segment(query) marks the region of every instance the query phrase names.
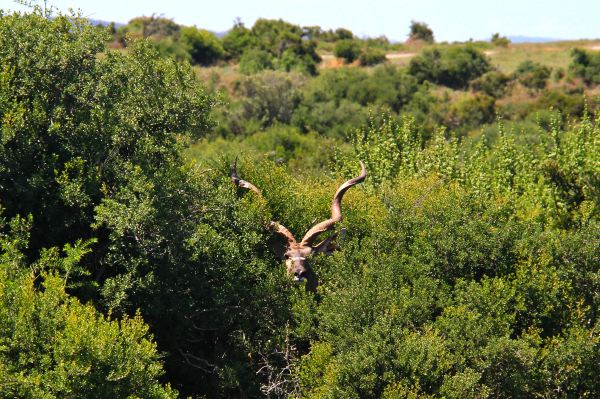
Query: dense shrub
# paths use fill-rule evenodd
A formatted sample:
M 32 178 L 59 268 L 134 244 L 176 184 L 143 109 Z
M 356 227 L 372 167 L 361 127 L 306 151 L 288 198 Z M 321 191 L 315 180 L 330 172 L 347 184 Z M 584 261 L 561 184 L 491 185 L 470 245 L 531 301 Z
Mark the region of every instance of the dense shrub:
M 568 94 L 560 90 L 546 90 L 541 95 L 536 102 L 537 108 L 542 110 L 549 109 L 559 110 L 561 114 L 567 117 L 579 117 L 583 116 L 586 105 L 586 100 L 584 94 Z
M 28 265 L 22 252 L 27 246 L 28 221 L 17 217 L 7 224 L 3 219 L 0 229 L 8 232 L 0 237 L 0 323 L 0 374 L 1 398 L 43 398 L 90 397 L 98 398 L 135 397 L 163 399 L 176 397 L 177 393 L 157 382 L 163 373 L 156 345 L 151 339 L 149 328 L 138 315 L 120 320 L 103 316 L 90 304 L 84 305 L 64 291 L 70 274 L 78 272 L 80 259 L 90 251 L 89 242 L 64 246 L 64 257 L 56 247 L 48 250 L 34 263 Z M 32 269 L 41 274 L 33 274 Z
M 321 59 L 315 52 L 316 43 L 309 43 L 309 44 L 299 48 L 286 49 L 276 63 L 277 69 L 289 72 L 299 72 L 308 75 L 317 75 L 317 66 Z
M 500 98 L 505 96 L 510 91 L 510 77 L 499 71 L 490 71 L 475 79 L 470 82 L 470 88 L 475 91 L 480 92 L 495 98 Z
M 210 180 L 181 157 L 180 142 L 205 135 L 210 125 L 209 112 L 214 100 L 207 96 L 190 67 L 159 56 L 147 42 L 136 43 L 125 53 L 106 51 L 104 32 L 76 18 L 58 17 L 50 19 L 34 14 L 25 16 L 9 15 L 0 17 L 0 109 L 2 140 L 0 147 L 0 195 L 8 217 L 32 214 L 31 238 L 26 253 L 32 262 L 47 248 L 96 237 L 93 255 L 83 258 L 81 267 L 69 274 L 67 284 L 73 294 L 116 316 L 134 315 L 138 308 L 151 327 L 160 351 L 165 354 L 166 378 L 184 395 L 228 396 L 229 391 L 259 393 L 260 381 L 252 356 L 269 352 L 281 340 L 271 333 L 287 319 L 286 298 L 270 296 L 281 277 L 280 270 L 268 265 L 275 262 L 274 258 L 255 259 L 254 250 L 262 245 L 262 212 L 237 220 L 232 188 L 221 173 Z M 256 209 L 257 204 L 249 202 L 240 209 Z M 249 233 L 246 239 L 239 239 L 240 228 Z M 150 377 L 160 374 L 148 371 L 146 384 L 151 384 Z M 208 200 L 225 201 L 207 207 Z M 110 378 L 126 378 L 115 372 Z
M 510 40 L 504 36 L 500 36 L 500 34 L 498 33 L 494 33 L 491 38 L 490 40 L 493 45 L 500 47 L 506 47 L 510 44 Z
M 206 65 L 210 65 L 224 58 L 225 53 L 221 44 L 217 37 L 212 32 L 194 27 L 185 27 L 181 29 L 180 40 L 183 46 L 187 49 L 193 63 L 206 66 Z
M 361 52 L 360 45 L 358 42 L 352 39 L 346 39 L 337 41 L 334 48 L 334 54 L 336 57 L 344 59 L 346 63 L 351 63 L 359 58 Z
M 225 54 L 226 59 L 238 61 L 246 49 L 248 49 L 254 45 L 254 39 L 251 34 L 251 31 L 243 25 L 243 23 L 238 20 L 230 30 L 222 37 L 221 41 Z
M 386 55 L 385 51 L 378 48 L 367 47 L 360 53 L 359 60 L 361 65 L 366 66 L 370 66 L 375 65 L 386 62 Z
M 147 16 L 137 17 L 131 20 L 125 25 L 120 27 L 116 33 L 122 38 L 127 37 L 130 39 L 134 39 L 149 38 L 158 41 L 171 37 L 177 37 L 180 31 L 181 27 L 172 20 L 167 18 L 154 16 Z
M 343 68 L 325 71 L 317 78 L 307 82 L 302 92 L 302 100 L 292 119 L 294 124 L 304 131 L 315 130 L 326 135 L 336 137 L 342 137 L 351 129 L 365 122 L 369 114 L 378 110 L 384 110 L 398 112 L 410 102 L 418 87 L 416 79 L 402 70 L 393 66 L 386 65 L 374 68 L 371 74 L 356 68 Z
M 550 76 L 551 70 L 550 68 L 539 63 L 527 60 L 520 63 L 514 73 L 514 76 L 517 81 L 527 88 L 533 91 L 541 90 L 546 87 L 547 81 Z
M 192 62 L 192 59 L 188 47 L 178 40 L 176 40 L 172 37 L 167 37 L 160 40 L 154 40 L 150 41 L 161 55 L 174 58 L 179 61 Z
M 251 32 L 253 38 L 253 42 L 260 50 L 268 52 L 273 57 L 273 68 L 289 71 L 294 70 L 313 75 L 317 73 L 316 65 L 322 60 L 316 52 L 316 43 L 311 40 L 303 40 L 304 33 L 301 27 L 286 22 L 282 20 L 278 20 L 258 19 L 252 27 Z
M 302 76 L 273 71 L 268 71 L 248 77 L 242 79 L 236 83 L 236 94 L 243 97 L 240 103 L 242 112 L 243 119 L 250 119 L 254 118 L 259 121 L 261 127 L 265 127 L 270 126 L 277 122 L 288 124 L 291 122 L 293 112 L 300 102 L 301 96 L 299 89 L 303 83 Z
M 446 93 L 441 95 L 435 91 L 436 88 L 428 82 L 425 82 L 417 87 L 418 89 L 403 109 L 402 113 L 413 117 L 420 132 L 425 137 L 429 137 L 438 129 L 446 114 L 449 103 Z
M 369 218 L 360 220 L 359 209 L 349 211 L 348 230 L 354 232 L 337 261 L 320 263 L 327 271 L 327 287 L 323 287 L 317 328 L 310 353 L 302 357 L 298 372 L 303 397 L 336 396 L 368 398 L 404 397 L 513 397 L 521 395 L 549 395 L 560 386 L 567 396 L 596 396 L 600 389 L 592 373 L 599 355 L 600 336 L 595 332 L 597 297 L 580 283 L 596 285 L 594 262 L 599 259 L 598 199 L 594 199 L 600 183 L 595 179 L 591 190 L 581 196 L 580 186 L 594 167 L 600 130 L 586 118 L 574 132 L 545 132 L 541 143 L 519 148 L 511 136 L 504 131 L 491 149 L 482 141 L 465 154 L 455 140 L 447 140 L 440 133 L 422 150 L 422 141 L 410 120 L 397 124 L 390 120 L 358 130 L 352 141 L 356 151 L 339 161 L 346 174 L 357 157 L 365 160 L 372 175 L 368 183 L 379 187 L 382 204 L 368 195 L 355 200 L 369 210 Z M 579 220 L 578 212 L 586 213 L 582 227 L 568 227 L 563 218 Z M 580 300 L 582 314 L 570 311 L 571 302 Z M 364 258 L 372 250 L 373 258 Z
M 349 30 L 344 28 L 337 28 L 335 31 L 335 36 L 337 41 L 348 40 L 353 39 L 354 37 L 353 33 Z
M 444 118 L 443 123 L 456 133 L 462 134 L 487 123 L 493 122 L 496 116 L 495 107 L 495 99 L 485 94 L 478 94 L 474 96 L 465 96 L 452 102 Z
M 308 133 L 302 133 L 296 127 L 278 124 L 253 134 L 229 138 L 205 139 L 193 146 L 187 151 L 188 156 L 208 162 L 216 162 L 224 157 L 233 159 L 240 154 L 249 155 L 257 159 L 262 158 L 267 159 L 277 165 L 286 165 L 286 169 L 292 173 L 303 174 L 312 172 L 320 174 L 332 163 L 333 154 L 331 148 L 337 144 L 333 139 L 325 137 L 312 131 Z
M 273 69 L 273 60 L 271 55 L 267 51 L 251 48 L 244 51 L 240 58 L 239 64 L 240 72 L 248 75 L 260 72 L 267 69 Z
M 319 102 L 311 104 L 309 100 L 302 101 L 292 118 L 293 125 L 298 127 L 301 131 L 306 132 L 315 131 L 327 137 L 340 138 L 344 138 L 346 134 L 357 126 L 366 122 L 370 113 L 369 109 L 355 102 L 343 99 L 339 101 L 331 101 Z
M 591 85 L 600 84 L 600 52 L 591 52 L 576 48 L 572 50 L 572 61 L 569 67 L 570 70 L 574 75 L 582 78 L 586 84 Z
M 474 47 L 468 45 L 466 46 L 454 46 L 447 48 L 442 48 L 426 49 L 420 54 L 411 59 L 409 66 L 409 72 L 421 82 L 428 81 L 454 88 L 466 88 L 471 80 L 477 78 L 490 70 L 490 64 L 486 57 Z

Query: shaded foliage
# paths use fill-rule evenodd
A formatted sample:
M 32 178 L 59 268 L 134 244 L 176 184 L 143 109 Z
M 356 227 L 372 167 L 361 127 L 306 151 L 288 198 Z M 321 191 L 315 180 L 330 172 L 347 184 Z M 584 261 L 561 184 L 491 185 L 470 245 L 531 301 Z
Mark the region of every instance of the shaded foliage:
M 420 81 L 428 81 L 454 88 L 466 88 L 471 80 L 477 78 L 490 70 L 490 66 L 489 62 L 485 56 L 472 46 L 467 45 L 447 48 L 442 48 L 426 49 L 420 54 L 411 59 L 409 66 L 409 72 Z
M 570 70 L 574 75 L 582 78 L 586 84 L 590 85 L 595 84 L 600 84 L 600 52 L 591 52 L 576 48 L 572 50 L 572 61 L 569 67 Z
M 426 43 L 434 43 L 434 37 L 432 29 L 425 23 L 416 21 L 411 21 L 409 36 L 409 41 L 422 41 Z
M 90 242 L 64 246 L 64 255 L 56 248 L 46 249 L 34 263 L 28 264 L 22 252 L 28 245 L 28 226 L 32 221 L 16 217 L 8 223 L 3 219 L 1 229 L 7 232 L 0 237 L 0 288 L 0 385 L 2 398 L 53 398 L 76 397 L 112 398 L 117 397 L 176 398 L 178 393 L 157 382 L 164 372 L 148 327 L 138 314 L 131 318 L 125 317 L 120 320 L 103 316 L 90 304 L 84 305 L 64 291 L 70 272 L 74 272 L 83 256 L 90 252 Z
M 514 73 L 515 79 L 524 86 L 531 90 L 540 90 L 545 88 L 549 77 L 550 77 L 551 69 L 539 63 L 527 60 L 517 66 L 517 68 Z

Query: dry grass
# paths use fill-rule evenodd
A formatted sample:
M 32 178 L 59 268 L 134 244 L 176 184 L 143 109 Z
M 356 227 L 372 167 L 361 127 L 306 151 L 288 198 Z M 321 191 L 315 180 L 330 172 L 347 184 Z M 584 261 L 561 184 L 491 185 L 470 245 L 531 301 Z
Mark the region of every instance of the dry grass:
M 491 60 L 492 65 L 505 73 L 510 73 L 514 72 L 519 64 L 526 60 L 529 60 L 541 63 L 555 69 L 560 68 L 567 69 L 571 61 L 571 50 L 576 47 L 595 51 L 600 51 L 600 40 L 581 40 L 577 41 L 568 41 L 545 43 L 533 43 L 511 44 L 507 48 L 495 47 L 488 43 L 476 43 L 481 49 Z M 425 49 L 437 46 L 450 46 L 453 44 L 440 44 L 436 45 L 406 45 L 403 52 L 391 52 L 386 55 L 388 62 L 399 67 L 404 67 L 408 66 L 410 59 Z M 338 66 L 333 55 L 326 53 L 321 55 L 323 60 L 321 67 L 334 67 Z
M 239 65 L 226 65 L 224 66 L 202 67 L 196 66 L 192 68 L 202 82 L 203 81 L 211 90 L 220 91 L 224 91 L 231 95 L 233 94 L 234 84 L 242 75 L 239 71 Z
M 512 44 L 505 48 L 497 48 L 488 53 L 493 65 L 501 71 L 505 73 L 511 73 L 515 71 L 518 65 L 524 61 L 529 60 L 540 63 L 555 69 L 562 68 L 566 70 L 571 62 L 571 50 L 577 47 L 592 50 L 600 49 L 600 40 L 584 40 L 580 41 L 570 41 L 546 43 L 534 43 Z

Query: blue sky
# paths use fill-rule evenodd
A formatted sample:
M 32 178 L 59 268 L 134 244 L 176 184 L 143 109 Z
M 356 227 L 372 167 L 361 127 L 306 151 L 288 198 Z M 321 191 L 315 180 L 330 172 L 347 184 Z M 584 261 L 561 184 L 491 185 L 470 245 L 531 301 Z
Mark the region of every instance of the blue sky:
M 51 0 L 47 2 L 64 11 L 73 8 L 82 10 L 83 14 L 89 18 L 121 22 L 126 22 L 135 16 L 157 14 L 174 19 L 178 24 L 192 25 L 218 32 L 225 31 L 231 27 L 235 18 L 239 17 L 247 26 L 251 26 L 257 18 L 280 18 L 301 25 L 318 25 L 324 28 L 346 27 L 359 36 L 374 36 L 385 35 L 392 40 L 405 40 L 411 20 L 423 21 L 431 25 L 437 41 L 447 41 L 489 38 L 493 32 L 499 32 L 503 35 L 519 35 L 565 39 L 600 38 L 600 0 L 447 0 L 372 0 L 368 1 L 350 0 L 339 1 L 313 0 L 294 1 L 286 0 L 200 0 L 194 1 L 172 0 L 167 1 L 151 0 Z M 10 0 L 0 0 L 0 9 L 23 10 L 22 6 Z

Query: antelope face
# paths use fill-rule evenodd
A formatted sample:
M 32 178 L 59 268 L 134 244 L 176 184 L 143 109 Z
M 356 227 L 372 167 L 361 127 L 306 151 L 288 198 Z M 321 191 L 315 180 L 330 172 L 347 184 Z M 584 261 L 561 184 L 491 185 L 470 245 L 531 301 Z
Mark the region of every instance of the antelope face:
M 313 274 L 312 270 L 308 264 L 308 258 L 311 254 L 314 248 L 307 246 L 300 247 L 296 245 L 289 248 L 284 255 L 288 275 L 293 277 L 295 282 L 300 282 L 311 278 Z

